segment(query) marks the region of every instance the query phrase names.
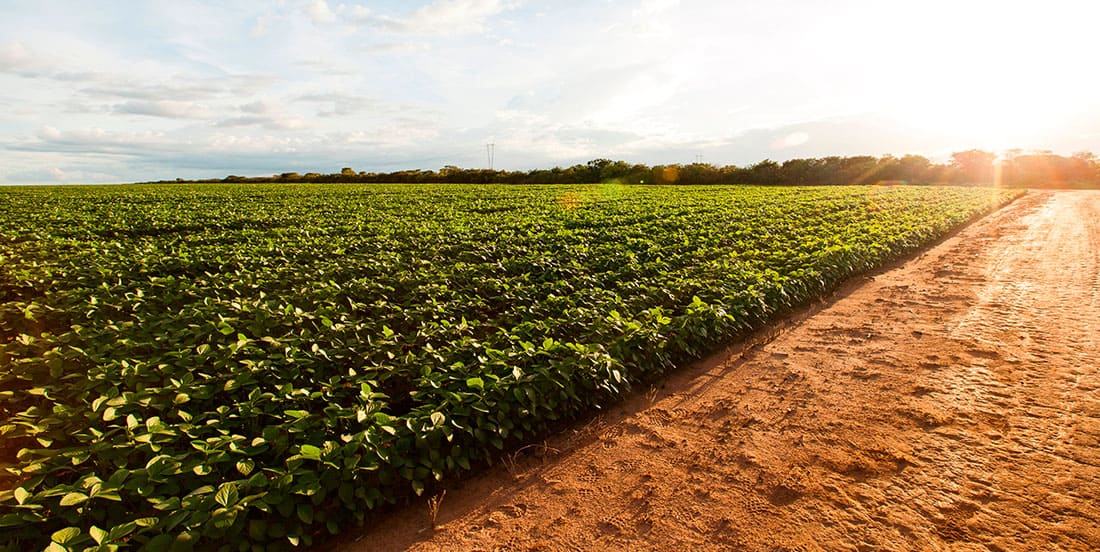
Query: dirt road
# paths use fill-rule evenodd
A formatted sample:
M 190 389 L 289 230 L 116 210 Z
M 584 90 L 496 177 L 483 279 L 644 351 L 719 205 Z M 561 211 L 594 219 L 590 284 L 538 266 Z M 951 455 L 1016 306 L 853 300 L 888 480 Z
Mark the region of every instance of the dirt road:
M 641 393 L 585 427 L 518 454 L 511 472 L 500 468 L 449 490 L 439 508 L 438 529 L 429 529 L 428 507 L 407 509 L 343 545 L 342 550 L 885 550 L 1100 550 L 1100 192 L 1032 192 L 902 266 L 850 285 L 828 304 L 789 323 L 771 340 L 678 372 L 658 391 Z

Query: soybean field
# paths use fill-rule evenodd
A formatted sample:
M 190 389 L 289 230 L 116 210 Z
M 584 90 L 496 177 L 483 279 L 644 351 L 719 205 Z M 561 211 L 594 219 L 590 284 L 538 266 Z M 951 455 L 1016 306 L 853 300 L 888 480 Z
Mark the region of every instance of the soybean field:
M 529 442 L 581 415 L 606 406 L 630 390 L 828 293 L 844 280 L 924 247 L 962 224 L 1015 198 L 1021 191 L 983 188 L 895 186 L 777 187 L 248 184 L 244 185 L 157 185 L 0 188 L 0 548 L 68 550 L 275 550 L 310 544 L 363 521 L 382 505 L 398 503 L 494 461 L 504 451 Z

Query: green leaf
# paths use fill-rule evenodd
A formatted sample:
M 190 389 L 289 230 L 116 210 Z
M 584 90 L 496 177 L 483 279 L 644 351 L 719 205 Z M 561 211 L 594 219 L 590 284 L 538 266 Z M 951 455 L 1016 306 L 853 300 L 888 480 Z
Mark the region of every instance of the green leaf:
M 54 532 L 51 536 L 51 541 L 63 545 L 69 544 L 77 539 L 81 534 L 81 530 L 77 527 L 68 527 Z
M 469 459 L 464 452 L 455 456 L 455 462 L 461 467 L 466 470 L 471 470 L 471 465 Z
M 141 548 L 141 552 L 168 552 L 174 541 L 173 535 L 168 534 L 158 534 L 150 540 Z
M 443 424 L 446 420 L 446 416 L 440 412 L 433 412 L 430 416 L 430 418 L 434 427 L 437 427 Z
M 108 541 L 116 541 L 125 537 L 135 530 L 139 526 L 142 519 L 137 520 L 118 525 L 114 527 L 108 532 Z M 152 519 L 154 526 L 157 518 L 143 518 L 147 520 Z M 150 527 L 153 525 L 141 525 L 144 527 Z
M 312 445 L 306 444 L 301 446 L 300 451 L 300 455 L 308 459 L 320 460 L 322 451 L 319 447 Z
M 88 496 L 82 493 L 76 492 L 70 492 L 63 496 L 60 502 L 60 506 L 71 506 L 83 503 L 88 500 Z
M 287 410 L 283 412 L 286 415 L 294 418 L 299 419 L 309 416 L 309 412 L 304 410 Z
M 147 517 L 145 518 L 140 518 L 136 519 L 132 522 L 136 527 L 140 527 L 147 528 L 156 526 L 159 522 L 159 518 L 153 517 Z M 118 527 L 112 529 L 112 533 L 118 528 Z M 125 524 L 123 527 L 130 524 Z M 134 530 L 131 527 L 130 531 Z
M 108 538 L 109 534 L 107 531 L 93 525 L 89 528 L 89 533 L 94 540 L 98 544 L 103 544 L 103 541 Z
M 244 476 L 248 476 L 253 470 L 255 466 L 255 462 L 249 458 L 245 460 L 241 460 L 236 463 L 236 468 L 240 474 Z
M 6 514 L 0 515 L 0 527 L 7 527 L 22 526 L 26 524 L 21 514 L 14 513 L 10 514 Z
M 23 505 L 30 496 L 32 496 L 31 493 L 22 487 L 17 487 L 13 492 L 14 497 L 19 505 Z
M 107 482 L 109 486 L 116 487 L 120 487 L 124 483 L 131 473 L 128 469 L 120 468 L 113 473 L 109 478 Z
M 175 539 L 172 543 L 169 549 L 170 552 L 189 552 L 193 551 L 196 538 L 191 532 L 184 532 L 177 535 Z
M 222 506 L 227 508 L 237 503 L 239 498 L 236 484 L 230 483 L 224 483 L 219 488 L 214 498 L 216 502 Z
M 298 518 L 304 523 L 308 524 L 312 524 L 314 516 L 314 511 L 312 505 L 308 504 L 299 504 L 296 509 Z
M 466 380 L 466 385 L 469 387 L 481 390 L 484 388 L 484 382 L 482 378 L 477 377 L 473 377 Z

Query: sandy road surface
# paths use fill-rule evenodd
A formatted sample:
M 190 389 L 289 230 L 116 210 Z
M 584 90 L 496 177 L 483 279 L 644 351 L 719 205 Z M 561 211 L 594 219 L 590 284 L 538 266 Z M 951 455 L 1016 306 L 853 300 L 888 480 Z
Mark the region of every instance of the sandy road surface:
M 500 468 L 449 490 L 442 503 L 436 531 L 428 528 L 427 506 L 397 512 L 381 525 L 345 541 L 341 550 L 848 550 L 1100 550 L 1100 192 L 1033 192 L 902 266 L 849 286 L 830 304 L 787 325 L 774 340 L 677 373 L 658 391 L 639 395 L 581 429 L 548 441 L 550 449 L 521 452 L 511 472 Z

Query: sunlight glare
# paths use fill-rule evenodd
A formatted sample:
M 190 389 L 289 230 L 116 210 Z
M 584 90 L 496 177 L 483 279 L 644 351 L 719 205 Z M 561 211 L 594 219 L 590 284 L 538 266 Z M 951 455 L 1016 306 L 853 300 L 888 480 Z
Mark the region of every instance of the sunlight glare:
M 943 11 L 930 7 L 917 11 L 881 8 L 909 18 L 910 29 L 939 29 L 938 36 L 913 36 L 875 54 L 877 63 L 896 79 L 880 102 L 890 116 L 916 132 L 938 135 L 944 143 L 995 150 L 1019 147 L 1035 147 L 1048 142 L 1076 122 L 1080 106 L 1095 102 L 1090 97 L 1100 84 L 1100 74 L 1081 66 L 1078 59 L 1066 55 L 1066 47 L 1074 41 L 1084 9 L 1097 10 L 1093 7 L 1076 10 L 1056 4 L 1048 6 L 1030 2 L 1006 2 L 993 9 L 985 3 L 951 4 L 951 17 L 945 20 Z

